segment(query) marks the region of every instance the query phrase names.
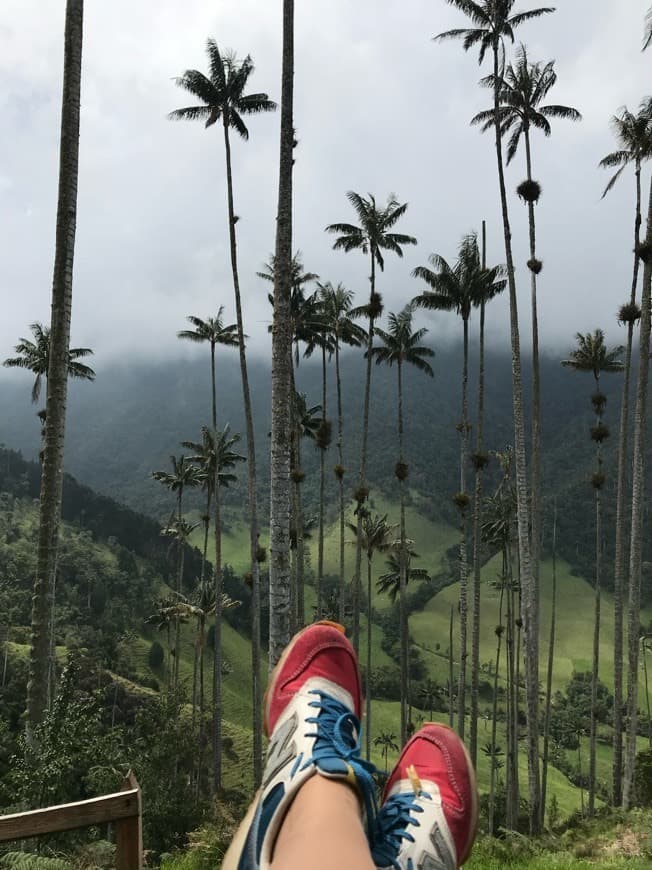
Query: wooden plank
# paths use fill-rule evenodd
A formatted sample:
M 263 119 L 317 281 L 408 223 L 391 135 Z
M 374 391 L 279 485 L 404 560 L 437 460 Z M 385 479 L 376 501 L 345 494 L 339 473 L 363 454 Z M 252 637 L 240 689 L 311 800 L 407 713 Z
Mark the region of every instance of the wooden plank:
M 47 833 L 58 832 L 125 819 L 138 818 L 141 813 L 140 788 L 131 788 L 123 791 L 79 802 L 50 807 L 22 813 L 0 816 L 0 842 L 32 837 Z
M 142 799 L 140 787 L 132 771 L 129 771 L 123 782 L 123 789 L 137 792 L 138 812 L 137 816 L 119 820 L 116 824 L 116 870 L 142 870 L 143 864 L 142 815 Z

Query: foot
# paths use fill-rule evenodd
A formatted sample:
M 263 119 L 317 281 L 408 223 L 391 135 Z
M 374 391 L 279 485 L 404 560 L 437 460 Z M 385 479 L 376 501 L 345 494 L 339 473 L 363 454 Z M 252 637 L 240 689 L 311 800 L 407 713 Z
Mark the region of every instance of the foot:
M 383 802 L 377 818 L 372 854 L 377 868 L 403 870 L 418 868 L 434 870 L 457 870 L 469 856 L 477 832 L 478 796 L 474 770 L 464 744 L 452 730 L 442 725 L 428 722 L 407 743 L 386 785 Z
M 355 653 L 341 626 L 330 622 L 320 622 L 307 627 L 293 638 L 273 671 L 265 697 L 264 714 L 265 732 L 270 738 L 261 788 L 227 853 L 222 866 L 226 870 L 268 870 L 272 860 L 274 845 L 285 814 L 303 784 L 316 774 L 346 782 L 356 790 L 361 800 L 364 813 L 371 823 L 375 814 L 375 789 L 371 774 L 373 766 L 361 759 L 359 739 L 362 702 L 360 678 Z

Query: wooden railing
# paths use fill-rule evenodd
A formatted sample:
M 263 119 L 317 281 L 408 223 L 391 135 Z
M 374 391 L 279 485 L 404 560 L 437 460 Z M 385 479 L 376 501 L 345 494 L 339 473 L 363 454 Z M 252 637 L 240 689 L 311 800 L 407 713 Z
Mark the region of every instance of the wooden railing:
M 121 791 L 87 800 L 4 816 L 0 816 L 0 842 L 31 838 L 44 834 L 72 830 L 85 827 L 115 822 L 116 840 L 116 870 L 142 870 L 143 862 L 142 831 L 142 806 L 141 791 L 134 775 L 130 772 L 124 780 Z

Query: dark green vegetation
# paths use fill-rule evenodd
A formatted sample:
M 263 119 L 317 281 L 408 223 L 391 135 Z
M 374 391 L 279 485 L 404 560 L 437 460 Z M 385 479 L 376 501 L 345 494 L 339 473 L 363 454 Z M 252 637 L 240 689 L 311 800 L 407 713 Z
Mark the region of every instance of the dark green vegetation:
M 465 235 L 454 263 L 438 253 L 412 275 L 430 289 L 415 288 L 386 319 L 382 297 L 384 261 L 418 240 L 400 231 L 409 203 L 348 190 L 349 220 L 327 225 L 335 251 L 362 253 L 370 268 L 370 297 L 355 308 L 353 295 L 307 271 L 292 249 L 294 148 L 294 1 L 284 0 L 279 187 L 275 254 L 258 278 L 273 281 L 271 407 L 263 406 L 270 382 L 247 354 L 241 301 L 233 144 L 249 140 L 245 117 L 275 110 L 266 92 L 246 93 L 254 63 L 207 40 L 208 74 L 190 68 L 175 81 L 199 103 L 170 112 L 169 119 L 199 120 L 223 136 L 229 246 L 236 324 L 224 327 L 221 299 L 210 304 L 218 317 L 188 317 L 196 331 L 178 334 L 210 346 L 210 392 L 204 372 L 150 369 L 151 391 L 117 388 L 119 377 L 68 414 L 68 380 L 94 380 L 94 372 L 75 361 L 91 350 L 69 347 L 78 173 L 83 0 L 67 0 L 59 180 L 51 327 L 33 328 L 36 343 L 21 340 L 6 366 L 25 369 L 48 385 L 38 469 L 8 449 L 1 452 L 2 665 L 1 802 L 13 809 L 63 801 L 107 788 L 130 767 L 144 786 L 146 842 L 154 862 L 194 837 L 182 867 L 215 860 L 262 773 L 261 687 L 293 631 L 313 618 L 340 618 L 365 656 L 367 753 L 387 771 L 393 755 L 426 717 L 449 722 L 468 743 L 483 794 L 482 825 L 489 837 L 474 860 L 493 864 L 580 866 L 584 855 L 606 856 L 598 814 L 650 804 L 652 720 L 649 686 L 651 553 L 645 527 L 648 476 L 648 388 L 652 314 L 652 183 L 644 237 L 642 168 L 652 155 L 652 97 L 612 121 L 621 149 L 601 160 L 602 167 L 619 169 L 635 169 L 636 197 L 631 294 L 617 315 L 628 342 L 608 352 L 602 329 L 577 334 L 579 345 L 561 365 L 593 373 L 592 421 L 576 410 L 587 405 L 563 382 L 560 366 L 540 353 L 537 299 L 542 272 L 535 216 L 543 186 L 533 176 L 531 132 L 552 133 L 548 119 L 582 120 L 576 108 L 543 102 L 557 81 L 553 62 L 532 62 L 522 46 L 511 64 L 506 53 L 518 30 L 555 11 L 551 6 L 515 12 L 513 0 L 450 0 L 463 26 L 435 35 L 434 42 L 458 41 L 491 71 L 480 83 L 493 93 L 493 106 L 472 120 L 494 136 L 505 266 L 486 252 L 485 231 Z M 505 168 L 523 143 L 527 177 L 515 191 L 528 211 L 532 371 L 521 352 L 519 273 L 512 244 L 516 199 L 506 185 Z M 413 322 L 420 307 L 462 316 L 462 352 L 431 368 L 428 329 Z M 60 849 L 78 865 L 111 866 L 111 831 L 91 831 L 38 844 L 53 856 Z M 490 300 L 505 288 L 509 303 L 509 360 L 484 354 L 484 329 Z M 635 862 L 650 858 L 644 814 L 618 815 L 613 847 Z M 149 520 L 63 480 L 65 432 L 79 422 L 66 453 L 83 478 L 147 511 Z M 328 411 L 337 395 L 337 463 L 326 473 L 334 426 Z M 618 441 L 610 451 L 607 409 L 621 409 Z M 7 421 L 6 440 L 24 449 L 27 427 Z M 239 378 L 221 363 L 224 346 L 238 347 Z M 429 392 L 414 377 L 442 372 L 443 387 Z M 321 356 L 321 368 L 299 375 L 300 357 Z M 119 451 L 103 462 L 109 430 Z M 577 809 L 595 825 L 577 832 Z M 394 371 L 373 379 L 374 359 Z M 343 343 L 365 350 L 341 361 Z M 621 375 L 608 390 L 599 378 L 606 372 Z M 161 485 L 157 494 L 143 484 L 148 476 Z M 242 428 L 247 457 L 236 454 Z M 2 863 L 22 862 L 9 852 Z

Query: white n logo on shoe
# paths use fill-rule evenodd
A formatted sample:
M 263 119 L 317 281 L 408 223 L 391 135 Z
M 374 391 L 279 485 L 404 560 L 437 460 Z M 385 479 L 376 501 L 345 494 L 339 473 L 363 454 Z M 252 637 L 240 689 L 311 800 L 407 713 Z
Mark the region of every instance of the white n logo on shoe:
M 430 839 L 435 851 L 435 856 L 427 853 L 423 852 L 420 859 L 417 863 L 418 870 L 456 870 L 456 863 L 444 836 L 438 823 L 436 821 L 430 832 Z
M 296 731 L 298 724 L 298 717 L 295 712 L 290 718 L 275 730 L 273 738 L 268 747 L 266 766 L 263 781 L 263 788 L 266 788 L 271 781 L 296 755 L 296 744 L 292 738 Z

